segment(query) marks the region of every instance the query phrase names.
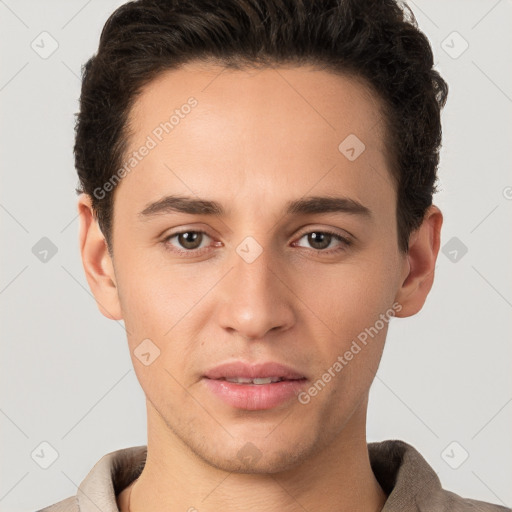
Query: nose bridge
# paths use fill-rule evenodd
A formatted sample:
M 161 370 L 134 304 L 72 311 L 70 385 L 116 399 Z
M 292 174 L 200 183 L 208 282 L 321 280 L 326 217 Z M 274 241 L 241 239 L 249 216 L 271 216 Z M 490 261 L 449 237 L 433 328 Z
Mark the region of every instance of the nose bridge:
M 232 257 L 230 266 L 232 269 L 224 284 L 220 315 L 222 327 L 237 331 L 241 336 L 249 338 L 261 338 L 271 329 L 289 327 L 293 319 L 293 315 L 286 288 L 278 277 L 279 267 L 271 250 L 262 246 L 253 238 L 247 237 L 236 249 Z
M 235 292 L 243 296 L 252 294 L 257 300 L 268 299 L 269 293 L 272 289 L 276 271 L 272 264 L 272 257 L 271 250 L 262 246 L 251 237 L 247 237 L 236 249 L 236 255 L 233 259 L 234 268 L 233 271 L 233 284 L 240 288 Z

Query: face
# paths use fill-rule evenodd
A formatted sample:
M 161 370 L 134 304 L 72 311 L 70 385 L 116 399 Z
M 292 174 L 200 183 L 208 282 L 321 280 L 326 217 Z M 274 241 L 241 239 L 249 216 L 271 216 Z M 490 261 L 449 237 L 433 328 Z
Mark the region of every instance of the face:
M 308 67 L 234 71 L 212 66 L 189 65 L 163 74 L 145 88 L 131 111 L 128 158 L 138 152 L 115 191 L 111 286 L 91 284 L 112 318 L 124 318 L 134 368 L 148 401 L 148 429 L 163 442 L 186 447 L 209 464 L 229 471 L 278 472 L 310 459 L 327 447 L 364 434 L 368 391 L 380 360 L 390 318 L 407 310 L 403 284 L 411 267 L 408 258 L 398 251 L 396 220 L 396 190 L 390 175 L 384 129 L 377 98 L 357 80 Z

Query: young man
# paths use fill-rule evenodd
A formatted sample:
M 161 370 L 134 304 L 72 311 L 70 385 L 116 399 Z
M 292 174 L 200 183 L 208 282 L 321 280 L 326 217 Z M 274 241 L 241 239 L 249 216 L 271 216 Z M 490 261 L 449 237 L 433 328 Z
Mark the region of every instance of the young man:
M 121 6 L 104 25 L 98 52 L 85 66 L 74 150 L 79 178 L 80 248 L 86 275 L 101 312 L 110 319 L 124 319 L 134 369 L 147 398 L 148 447 L 123 448 L 104 456 L 82 483 L 76 495 L 43 510 L 50 511 L 284 511 L 499 511 L 505 507 L 463 498 L 442 488 L 435 472 L 412 446 L 400 441 L 366 443 L 366 416 L 369 390 L 380 362 L 390 318 L 412 316 L 422 308 L 433 282 L 442 222 L 442 212 L 432 203 L 441 138 L 440 111 L 447 98 L 447 85 L 434 69 L 431 47 L 410 14 L 392 1 L 330 0 L 186 0 L 142 0 Z

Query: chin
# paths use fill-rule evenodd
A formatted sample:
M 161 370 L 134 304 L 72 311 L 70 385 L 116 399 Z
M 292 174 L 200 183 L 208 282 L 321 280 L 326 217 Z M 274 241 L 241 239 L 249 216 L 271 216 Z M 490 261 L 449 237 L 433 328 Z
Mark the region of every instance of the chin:
M 313 438 L 305 442 L 304 436 L 298 432 L 292 433 L 282 432 L 278 439 L 271 439 L 271 436 L 237 435 L 237 437 L 229 440 L 224 439 L 214 444 L 210 438 L 199 444 L 193 443 L 188 443 L 191 450 L 208 465 L 227 472 L 242 474 L 274 474 L 293 469 L 318 451 L 318 443 Z
M 257 453 L 252 457 L 248 456 L 240 457 L 240 450 L 232 454 L 232 457 L 226 457 L 226 451 L 222 454 L 198 454 L 206 463 L 218 469 L 228 472 L 240 474 L 276 474 L 292 469 L 305 459 L 305 454 L 292 449 L 283 451 L 282 450 L 270 452 L 268 449 L 263 452 Z M 251 446 L 249 441 L 245 446 Z

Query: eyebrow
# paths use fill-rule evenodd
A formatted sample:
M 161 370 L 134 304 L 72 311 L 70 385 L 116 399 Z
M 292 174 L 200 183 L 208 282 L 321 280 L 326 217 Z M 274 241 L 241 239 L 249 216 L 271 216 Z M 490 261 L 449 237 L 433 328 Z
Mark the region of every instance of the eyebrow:
M 342 213 L 358 215 L 364 218 L 371 219 L 372 215 L 371 210 L 359 202 L 353 199 L 345 197 L 321 196 L 310 196 L 303 198 L 287 202 L 285 208 L 285 213 L 289 215 L 319 214 L 326 213 Z M 181 196 L 169 195 L 147 205 L 139 214 L 140 220 L 148 220 L 153 217 L 166 214 L 175 213 L 181 213 L 195 215 L 225 216 L 226 212 L 222 205 L 218 202 L 211 200 Z

